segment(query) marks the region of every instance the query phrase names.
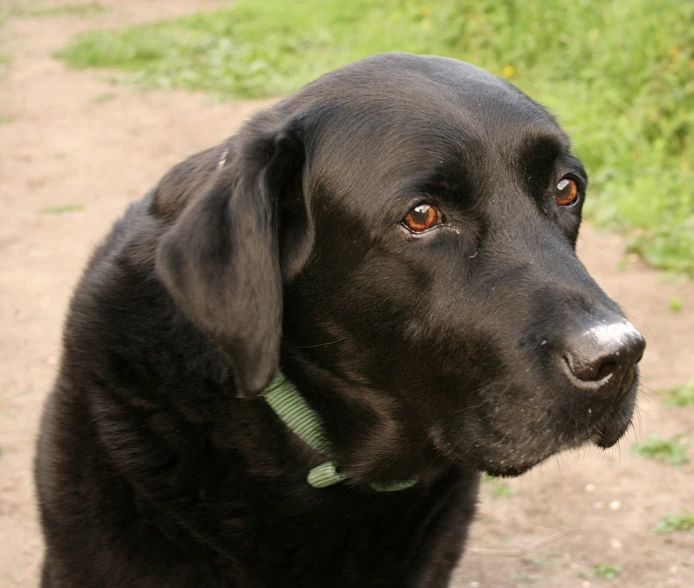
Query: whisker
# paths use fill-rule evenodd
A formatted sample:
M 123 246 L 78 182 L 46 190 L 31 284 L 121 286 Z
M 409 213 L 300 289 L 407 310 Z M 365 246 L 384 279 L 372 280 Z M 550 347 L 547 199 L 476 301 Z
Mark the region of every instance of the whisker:
M 659 392 L 655 389 L 641 382 L 639 384 L 638 393 L 652 400 L 654 400 L 660 397 Z
M 642 407 L 638 407 L 639 409 L 639 414 L 642 413 L 646 416 L 654 423 L 655 423 L 658 421 Z
M 305 349 L 321 347 L 335 344 L 346 340 L 346 336 L 345 338 L 340 339 L 324 343 L 315 344 L 313 345 L 297 346 L 296 349 Z
M 626 315 L 628 320 L 633 323 L 640 329 L 646 330 L 649 332 L 649 336 L 653 337 L 654 341 L 657 340 L 657 336 L 656 331 L 649 326 L 646 321 L 637 316 L 630 312 L 627 312 Z
M 655 401 L 657 397 L 657 392 L 653 389 L 647 386 L 642 383 L 640 383 L 638 391 L 638 395 L 646 398 L 649 400 Z
M 637 432 L 636 427 L 633 421 L 630 423 L 630 427 L 633 433 L 635 443 L 640 443 L 640 434 L 641 433 Z M 639 426 L 641 429 L 640 417 L 639 415 Z

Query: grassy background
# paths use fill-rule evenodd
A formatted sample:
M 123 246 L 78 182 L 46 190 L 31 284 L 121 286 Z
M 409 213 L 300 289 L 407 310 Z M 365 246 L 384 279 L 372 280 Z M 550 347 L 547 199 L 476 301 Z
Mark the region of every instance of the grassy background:
M 325 72 L 371 53 L 390 50 L 447 55 L 475 63 L 510 80 L 552 109 L 573 137 L 577 151 L 591 173 L 592 187 L 586 215 L 602 226 L 630 232 L 630 248 L 658 267 L 694 275 L 694 142 L 694 2 L 690 0 L 354 0 L 343 2 L 266 0 L 237 0 L 226 10 L 115 31 L 92 31 L 79 37 L 59 54 L 73 67 L 115 67 L 126 71 L 125 79 L 150 87 L 175 87 L 213 91 L 225 97 L 253 97 L 286 94 Z

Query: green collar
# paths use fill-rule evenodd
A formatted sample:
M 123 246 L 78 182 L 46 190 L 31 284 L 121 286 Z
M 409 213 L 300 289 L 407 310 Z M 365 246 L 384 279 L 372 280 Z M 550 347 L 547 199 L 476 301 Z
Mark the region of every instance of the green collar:
M 330 458 L 333 453 L 333 447 L 326 435 L 321 418 L 309 405 L 297 389 L 282 373 L 278 372 L 273 381 L 262 393 L 264 399 L 283 422 L 301 439 L 314 450 Z M 331 486 L 345 480 L 346 476 L 338 471 L 336 465 L 333 461 L 327 461 L 310 470 L 307 477 L 307 481 L 312 487 L 321 488 Z M 370 484 L 371 488 L 379 492 L 388 492 L 397 491 L 409 488 L 416 484 L 417 479 L 397 481 L 387 484 L 374 483 Z

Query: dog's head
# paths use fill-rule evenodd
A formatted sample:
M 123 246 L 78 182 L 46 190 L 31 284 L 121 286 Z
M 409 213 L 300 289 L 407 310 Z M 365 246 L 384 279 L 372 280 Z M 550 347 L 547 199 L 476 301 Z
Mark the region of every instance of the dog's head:
M 157 260 L 160 276 L 187 316 L 226 353 L 233 366 L 239 395 L 254 396 L 268 384 L 280 364 L 321 407 L 345 466 L 358 474 L 402 473 L 434 455 L 501 476 L 521 473 L 557 451 L 589 441 L 607 448 L 617 442 L 630 423 L 636 395 L 638 364 L 645 340 L 589 275 L 574 253 L 588 177 L 580 162 L 571 154 L 569 139 L 546 110 L 509 84 L 473 66 L 452 59 L 384 53 L 326 75 L 249 123 L 231 142 L 226 164 L 215 173 L 206 191 L 189 204 L 160 242 Z

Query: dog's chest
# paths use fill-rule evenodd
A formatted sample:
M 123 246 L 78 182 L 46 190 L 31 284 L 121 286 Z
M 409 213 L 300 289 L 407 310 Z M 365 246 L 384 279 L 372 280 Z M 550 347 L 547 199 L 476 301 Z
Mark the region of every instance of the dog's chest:
M 363 588 L 416 588 L 443 587 L 460 554 L 466 528 L 471 510 L 460 504 L 467 501 L 466 492 L 450 488 L 443 492 L 421 495 L 415 490 L 398 496 L 390 495 L 355 497 L 338 489 L 322 490 L 323 495 L 305 511 L 287 513 L 282 522 L 273 517 L 272 526 L 254 535 L 260 550 L 283 555 L 274 566 L 268 566 L 268 560 L 260 557 L 257 570 L 266 580 L 281 578 L 286 585 L 306 587 Z

